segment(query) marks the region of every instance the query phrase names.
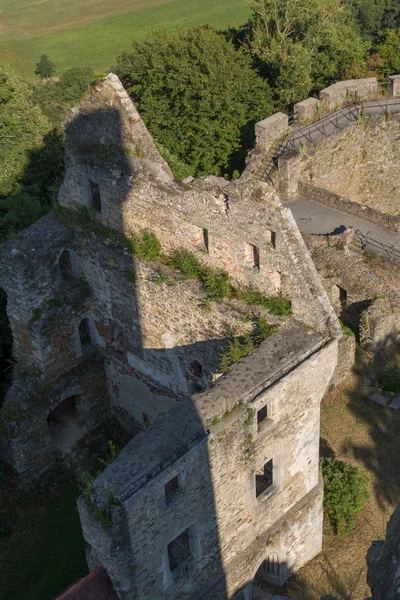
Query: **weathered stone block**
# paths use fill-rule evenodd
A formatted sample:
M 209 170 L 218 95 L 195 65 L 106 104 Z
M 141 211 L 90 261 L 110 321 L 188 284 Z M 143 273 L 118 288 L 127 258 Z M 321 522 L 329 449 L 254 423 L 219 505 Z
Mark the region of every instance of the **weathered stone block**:
M 299 124 L 302 124 L 309 120 L 313 119 L 316 113 L 320 100 L 311 97 L 307 99 L 297 103 L 295 103 L 294 107 L 294 111 L 296 115 L 297 112 L 297 120 Z
M 256 146 L 262 149 L 267 152 L 275 141 L 282 137 L 288 128 L 288 116 L 282 112 L 278 112 L 267 118 L 255 124 Z
M 320 91 L 320 100 L 325 102 L 325 105 L 328 110 L 332 110 L 341 105 L 347 100 L 352 101 L 374 100 L 376 97 L 378 89 L 377 78 L 367 78 L 365 79 L 361 79 L 342 81 L 336 83 Z
M 393 75 L 388 77 L 388 88 L 392 96 L 396 98 L 400 98 L 400 75 Z

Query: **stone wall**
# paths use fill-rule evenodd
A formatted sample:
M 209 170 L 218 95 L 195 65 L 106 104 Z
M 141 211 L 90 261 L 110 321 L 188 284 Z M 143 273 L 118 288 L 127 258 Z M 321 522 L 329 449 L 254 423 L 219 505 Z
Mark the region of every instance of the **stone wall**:
M 400 338 L 400 299 L 399 294 L 385 283 L 378 270 L 362 261 L 359 256 L 351 255 L 344 244 L 335 245 L 335 238 L 342 238 L 343 236 L 318 236 L 304 235 L 305 239 L 332 305 L 338 315 L 355 333 L 363 349 L 370 354 L 375 355 L 388 349 L 396 341 Z M 343 338 L 340 343 L 343 347 L 339 354 L 342 358 L 345 373 L 347 364 L 350 373 L 350 353 L 355 354 L 351 348 L 352 342 Z M 338 368 L 338 373 L 342 371 L 340 358 Z M 337 383 L 336 374 L 332 381 L 332 385 Z
M 395 343 L 400 339 L 400 314 L 398 310 L 394 312 L 390 299 L 386 297 L 382 297 L 374 300 L 365 310 L 361 315 L 360 326 L 360 343 L 363 350 L 372 355 L 376 355 L 388 350 Z
M 400 232 L 400 218 L 380 211 L 362 204 L 350 200 L 331 191 L 317 187 L 311 183 L 299 180 L 297 190 L 298 194 L 310 200 L 324 204 L 328 206 L 371 222 L 395 232 Z M 292 193 L 289 198 L 293 197 Z
M 372 77 L 372 78 L 347 80 L 337 82 L 326 88 L 320 91 L 319 96 L 320 100 L 324 102 L 327 109 L 332 111 L 346 103 L 363 101 L 374 100 L 377 98 L 378 90 L 378 83 L 376 78 Z
M 315 187 L 327 190 L 361 205 L 358 215 L 375 222 L 374 214 L 363 208 L 364 205 L 371 209 L 397 217 L 400 215 L 398 201 L 400 191 L 398 174 L 400 162 L 398 139 L 399 135 L 399 124 L 398 115 L 391 115 L 391 119 L 387 120 L 383 117 L 372 117 L 351 126 L 318 142 L 315 151 L 302 163 L 300 181 L 310 184 Z M 396 219 L 396 230 L 399 230 L 398 219 Z M 354 204 L 350 205 L 354 214 Z M 384 220 L 379 224 L 386 225 Z

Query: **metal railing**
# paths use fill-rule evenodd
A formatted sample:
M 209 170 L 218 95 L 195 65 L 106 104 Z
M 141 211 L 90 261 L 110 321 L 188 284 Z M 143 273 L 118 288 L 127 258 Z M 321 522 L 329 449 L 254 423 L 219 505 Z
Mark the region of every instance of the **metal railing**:
M 278 164 L 278 159 L 290 149 L 297 150 L 303 146 L 309 144 L 313 144 L 317 141 L 333 134 L 358 121 L 360 118 L 377 114 L 389 115 L 391 113 L 400 113 L 400 98 L 385 98 L 385 99 L 366 102 L 360 102 L 340 109 L 324 117 L 310 125 L 301 127 L 294 132 L 288 137 L 282 140 L 273 152 L 261 177 L 261 180 L 271 179 L 271 176 Z
M 372 252 L 383 254 L 389 258 L 396 261 L 400 261 L 400 248 L 398 245 L 400 243 L 393 245 L 388 244 L 377 238 L 373 236 L 368 232 L 365 234 L 358 229 L 354 232 L 361 244 L 361 249 L 368 249 Z

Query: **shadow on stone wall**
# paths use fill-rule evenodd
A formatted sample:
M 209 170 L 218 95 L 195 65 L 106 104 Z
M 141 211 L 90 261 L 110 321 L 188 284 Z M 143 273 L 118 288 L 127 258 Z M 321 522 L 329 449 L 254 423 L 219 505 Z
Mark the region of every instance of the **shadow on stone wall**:
M 158 590 L 157 597 L 177 598 L 184 588 L 186 598 L 204 588 L 205 599 L 210 581 L 214 582 L 220 598 L 226 597 L 225 575 L 222 563 L 216 526 L 217 520 L 210 467 L 207 457 L 201 466 L 201 498 L 191 505 L 178 508 L 180 513 L 174 514 L 172 507 L 167 522 L 162 521 L 162 517 L 155 519 L 158 523 L 151 549 L 135 537 L 135 530 L 128 531 L 128 518 L 118 531 L 120 547 L 116 549 L 113 544 L 103 543 L 87 522 L 82 523 L 86 540 L 93 544 L 89 563 L 91 567 L 99 563 L 106 568 L 116 590 L 123 599 L 134 598 L 140 589 L 139 580 L 145 578 L 149 595 Z M 129 282 L 105 281 L 99 282 L 93 273 L 88 273 L 87 279 L 94 298 L 94 319 L 104 347 L 102 354 L 112 354 L 112 362 L 125 374 L 127 383 L 131 377 L 131 392 L 146 387 L 152 398 L 169 397 L 174 400 L 192 404 L 190 394 L 200 391 L 211 382 L 201 368 L 207 364 L 207 372 L 216 370 L 221 348 L 227 340 L 214 340 L 198 341 L 186 346 L 174 345 L 173 339 L 164 349 L 148 347 L 144 340 L 139 287 L 143 284 L 136 271 L 135 260 L 122 250 L 120 260 L 129 262 Z M 128 156 L 135 156 L 144 164 L 146 160 L 154 160 L 154 149 L 144 135 L 135 140 L 131 133 L 136 129 L 124 130 L 117 109 L 103 109 L 77 115 L 66 127 L 67 168 L 80 166 L 80 178 L 76 185 L 86 187 L 82 177 L 86 172 L 87 182 L 84 200 L 92 219 L 107 222 L 107 207 L 100 197 L 105 177 L 115 182 L 112 201 L 113 218 L 119 223 L 124 223 L 125 201 L 133 179 L 138 177 Z M 163 592 L 160 573 L 161 559 L 165 550 L 163 540 L 178 536 L 184 528 L 192 525 L 195 520 L 201 551 L 200 563 L 191 564 L 179 575 L 173 574 L 174 582 Z M 108 386 L 114 389 L 113 403 L 118 401 L 118 386 L 122 387 L 122 377 L 115 376 Z M 137 396 L 132 399 L 132 405 L 139 404 L 145 425 L 149 415 L 142 408 L 146 400 Z M 146 556 L 148 572 L 138 567 L 137 546 Z M 107 309 L 100 298 L 105 287 L 111 295 L 112 310 Z M 192 410 L 198 423 L 191 423 L 191 430 L 206 434 L 200 417 Z M 155 457 L 155 462 L 170 461 L 173 457 L 163 455 Z M 149 516 L 148 534 L 150 537 L 155 518 Z M 191 376 L 187 371 L 190 363 L 195 363 Z M 128 482 L 130 475 L 128 470 L 125 476 Z M 157 421 L 150 429 L 158 428 Z M 120 212 L 119 216 L 114 216 L 117 208 Z M 182 429 L 182 422 L 175 426 Z M 139 515 L 130 515 L 134 520 Z M 116 329 L 119 337 L 116 343 Z

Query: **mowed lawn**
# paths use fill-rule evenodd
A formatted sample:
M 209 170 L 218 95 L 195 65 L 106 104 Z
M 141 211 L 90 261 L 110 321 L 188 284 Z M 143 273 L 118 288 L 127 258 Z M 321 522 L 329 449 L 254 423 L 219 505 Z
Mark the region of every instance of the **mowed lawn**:
M 27 79 L 34 79 L 35 66 L 41 54 L 47 54 L 57 67 L 57 74 L 63 73 L 66 69 L 77 66 L 90 66 L 99 71 L 107 70 L 113 65 L 120 50 L 128 47 L 131 41 L 142 37 L 155 28 L 191 27 L 203 24 L 210 24 L 218 28 L 225 28 L 231 25 L 238 25 L 246 21 L 251 12 L 247 0 L 0 0 L 0 64 L 10 65 L 17 73 Z

